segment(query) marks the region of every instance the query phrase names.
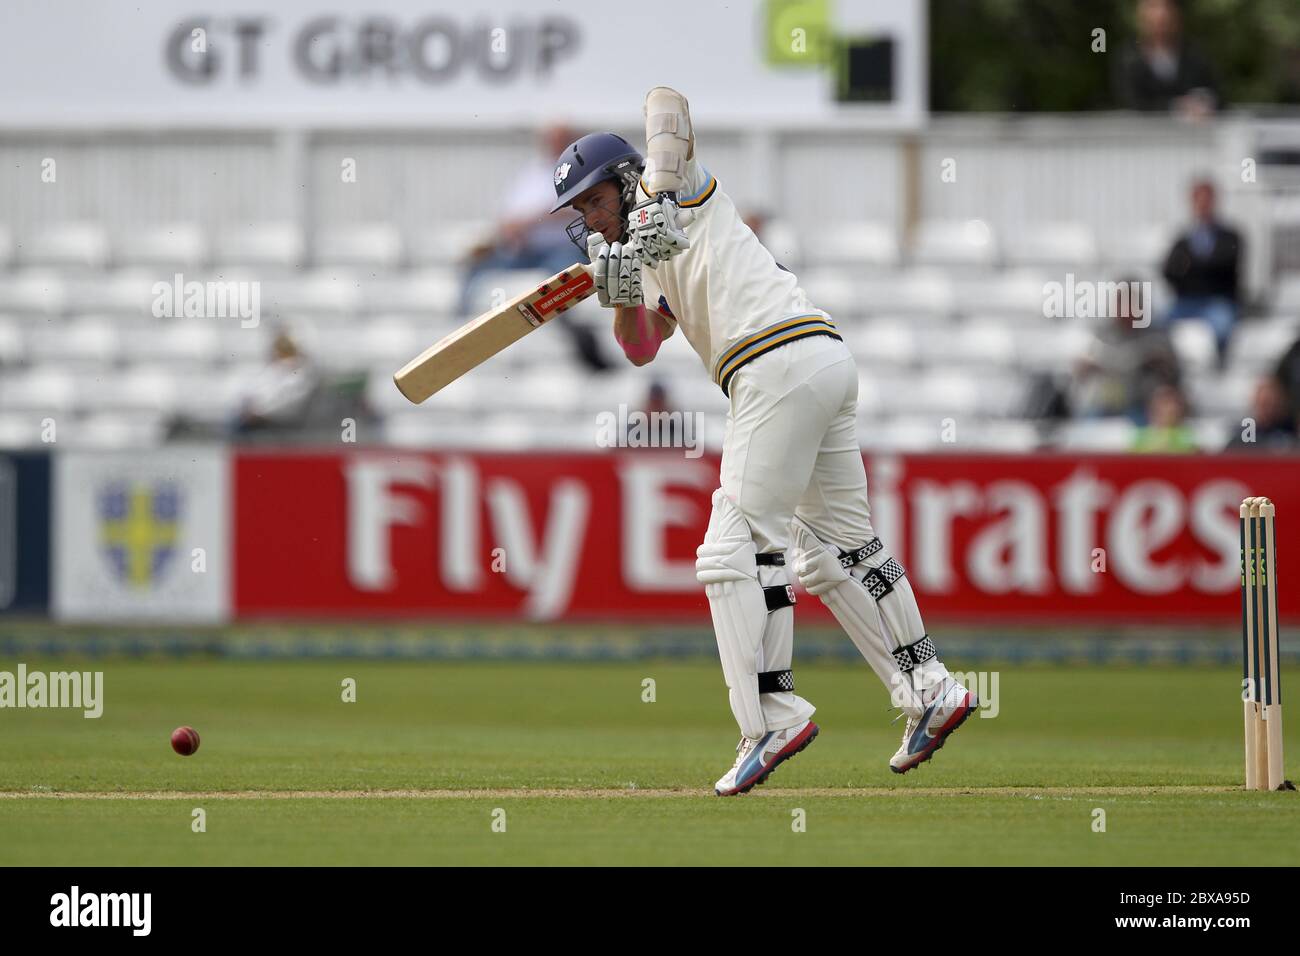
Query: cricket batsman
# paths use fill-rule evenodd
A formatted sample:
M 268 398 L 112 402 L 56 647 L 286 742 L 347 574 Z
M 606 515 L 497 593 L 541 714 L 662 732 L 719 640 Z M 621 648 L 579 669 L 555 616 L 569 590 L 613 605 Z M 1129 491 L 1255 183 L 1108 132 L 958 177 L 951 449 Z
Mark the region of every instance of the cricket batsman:
M 733 766 L 714 785 L 718 796 L 746 793 L 815 739 L 814 706 L 797 693 L 792 673 L 794 593 L 790 572 L 828 607 L 907 717 L 901 745 L 889 761 L 893 772 L 904 773 L 928 759 L 978 705 L 974 695 L 950 676 L 925 628 L 904 570 L 871 528 L 864 464 L 856 434 L 857 368 L 830 315 L 811 304 L 794 275 L 776 262 L 699 159 L 687 99 L 672 88 L 656 87 L 645 98 L 646 155 L 613 133 L 590 133 L 563 150 L 554 170 L 555 212 L 568 206 L 580 214 L 568 227 L 570 237 L 591 260 L 598 301 L 614 311 L 614 336 L 633 365 L 646 365 L 678 326 L 730 403 L 718 487 L 695 567 L 708 599 L 731 708 L 742 734 Z

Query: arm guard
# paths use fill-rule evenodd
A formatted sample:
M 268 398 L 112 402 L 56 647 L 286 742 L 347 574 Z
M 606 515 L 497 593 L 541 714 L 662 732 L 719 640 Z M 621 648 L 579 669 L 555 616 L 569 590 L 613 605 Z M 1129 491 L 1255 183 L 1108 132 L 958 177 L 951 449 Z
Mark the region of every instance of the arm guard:
M 655 87 L 648 92 L 643 109 L 646 125 L 647 159 L 643 178 L 651 196 L 664 192 L 675 194 L 684 186 L 687 161 L 693 157 L 694 137 L 687 100 L 680 93 L 667 87 Z

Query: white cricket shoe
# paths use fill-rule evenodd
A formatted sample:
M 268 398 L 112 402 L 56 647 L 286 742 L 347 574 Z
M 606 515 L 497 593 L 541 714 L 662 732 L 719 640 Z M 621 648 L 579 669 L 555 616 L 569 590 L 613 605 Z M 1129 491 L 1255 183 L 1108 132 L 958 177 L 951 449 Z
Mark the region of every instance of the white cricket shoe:
M 819 727 L 808 719 L 788 729 L 770 732 L 758 739 L 742 737 L 737 747 L 737 757 L 733 766 L 715 785 L 715 793 L 720 796 L 730 796 L 746 793 L 758 784 L 762 784 L 778 765 L 806 748 L 819 732 Z
M 959 727 L 978 706 L 978 697 L 950 676 L 922 695 L 923 712 L 920 717 L 909 717 L 903 733 L 901 746 L 889 761 L 892 772 L 902 774 L 928 760 L 943 746 L 948 736 Z

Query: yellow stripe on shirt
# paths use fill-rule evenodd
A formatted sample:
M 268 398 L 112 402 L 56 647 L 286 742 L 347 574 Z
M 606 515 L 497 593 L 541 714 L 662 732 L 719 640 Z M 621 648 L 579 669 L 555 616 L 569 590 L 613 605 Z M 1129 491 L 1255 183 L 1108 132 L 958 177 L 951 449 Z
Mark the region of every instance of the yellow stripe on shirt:
M 784 320 L 748 336 L 726 351 L 719 359 L 715 367 L 719 372 L 739 353 L 769 336 L 780 333 L 793 327 L 814 320 L 822 321 L 834 329 L 834 323 L 823 315 L 814 313 L 797 316 Z
M 729 394 L 730 379 L 740 368 L 762 355 L 792 341 L 806 337 L 823 335 L 838 339 L 842 339 L 833 323 L 821 315 L 805 315 L 778 323 L 750 336 L 727 351 L 717 364 L 714 380 L 721 387 L 725 394 Z
M 717 188 L 717 180 L 709 174 L 707 181 L 700 191 L 692 196 L 678 199 L 678 206 L 684 208 L 693 208 L 701 206 L 711 198 Z M 640 186 L 646 195 L 653 198 L 654 194 L 646 186 L 644 179 L 640 179 Z

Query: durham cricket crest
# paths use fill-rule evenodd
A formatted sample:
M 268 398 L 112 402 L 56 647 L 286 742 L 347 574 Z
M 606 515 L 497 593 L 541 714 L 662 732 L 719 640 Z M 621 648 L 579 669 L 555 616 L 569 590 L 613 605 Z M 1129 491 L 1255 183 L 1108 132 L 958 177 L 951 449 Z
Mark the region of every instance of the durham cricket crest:
M 179 533 L 180 489 L 170 482 L 147 483 L 122 481 L 105 484 L 96 495 L 100 532 L 99 537 L 101 548 L 117 578 L 133 589 L 146 589 L 157 580 L 174 556 Z

